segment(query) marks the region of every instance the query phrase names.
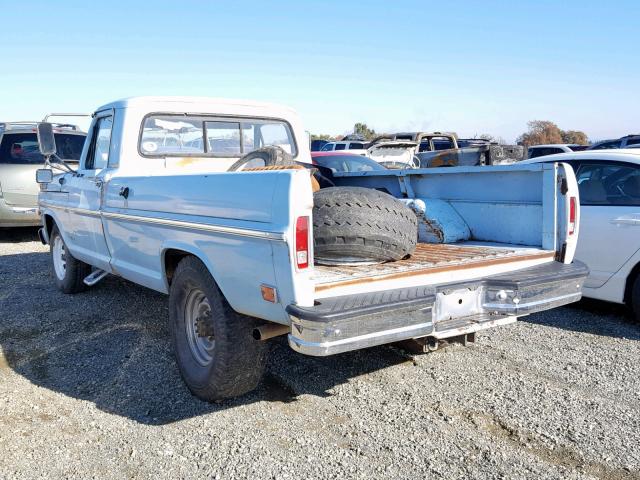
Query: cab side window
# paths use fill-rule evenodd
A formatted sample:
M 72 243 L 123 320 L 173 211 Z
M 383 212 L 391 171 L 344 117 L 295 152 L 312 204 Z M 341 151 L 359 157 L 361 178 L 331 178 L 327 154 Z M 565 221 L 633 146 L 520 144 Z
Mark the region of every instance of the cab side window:
M 113 116 L 106 116 L 98 119 L 93 130 L 92 138 L 85 165 L 85 169 L 90 170 L 99 170 L 105 168 L 108 162 L 112 128 L 113 124 Z

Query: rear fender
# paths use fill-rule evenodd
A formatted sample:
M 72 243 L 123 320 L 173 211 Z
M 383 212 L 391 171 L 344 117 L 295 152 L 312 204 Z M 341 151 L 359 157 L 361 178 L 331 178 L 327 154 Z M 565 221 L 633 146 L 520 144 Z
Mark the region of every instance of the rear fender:
M 167 253 L 170 250 L 177 250 L 183 252 L 187 255 L 195 256 L 197 258 L 205 265 L 214 279 L 219 278 L 219 272 L 217 272 L 214 265 L 207 257 L 204 252 L 197 247 L 197 246 L 181 242 L 173 241 L 164 242 L 161 254 L 161 265 L 165 290 L 164 294 L 169 292 L 170 284 L 167 272 L 167 267 L 166 263 Z M 219 284 L 218 286 L 224 294 L 224 290 L 223 286 Z

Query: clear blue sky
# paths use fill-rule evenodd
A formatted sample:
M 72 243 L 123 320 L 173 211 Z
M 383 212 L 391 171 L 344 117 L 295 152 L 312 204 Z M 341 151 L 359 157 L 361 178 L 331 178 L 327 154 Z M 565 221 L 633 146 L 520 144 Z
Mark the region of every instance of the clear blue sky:
M 346 133 L 360 120 L 381 131 L 416 129 L 456 131 L 465 137 L 486 132 L 512 140 L 526 129 L 527 120 L 549 119 L 565 129 L 583 129 L 594 140 L 640 131 L 640 3 L 636 1 L 473 1 L 441 2 L 419 1 L 389 2 L 225 1 L 38 1 L 2 1 L 0 36 L 0 120 L 39 119 L 48 111 L 87 111 L 114 99 L 137 95 L 197 95 L 255 99 L 285 103 L 299 110 L 308 129 L 315 133 Z

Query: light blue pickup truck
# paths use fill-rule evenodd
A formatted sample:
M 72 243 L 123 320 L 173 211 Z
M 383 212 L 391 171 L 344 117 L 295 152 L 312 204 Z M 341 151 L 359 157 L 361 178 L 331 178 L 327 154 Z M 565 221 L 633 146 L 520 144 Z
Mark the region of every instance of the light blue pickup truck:
M 336 173 L 331 181 L 334 187 L 360 187 L 382 191 L 413 206 L 418 217 L 418 243 L 414 252 L 401 260 L 375 264 L 359 263 L 318 264 L 314 259 L 314 171 L 307 168 L 234 168 L 241 157 L 257 149 L 275 146 L 298 162 L 311 163 L 305 131 L 294 110 L 276 105 L 205 98 L 141 97 L 113 102 L 96 110 L 77 171 L 57 161 L 46 123 L 38 127 L 40 147 L 52 168 L 64 170 L 54 175 L 51 169 L 38 170 L 42 241 L 51 247 L 53 280 L 64 293 L 75 293 L 111 274 L 169 295 L 171 326 L 177 362 L 186 384 L 196 396 L 211 400 L 240 395 L 256 387 L 264 370 L 269 337 L 287 334 L 290 348 L 307 355 L 327 355 L 400 341 L 414 341 L 425 346 L 436 340 L 472 335 L 479 330 L 515 322 L 517 317 L 579 300 L 587 270 L 583 264 L 572 262 L 578 235 L 579 217 L 578 190 L 572 169 L 563 163 L 485 167 L 464 167 Z

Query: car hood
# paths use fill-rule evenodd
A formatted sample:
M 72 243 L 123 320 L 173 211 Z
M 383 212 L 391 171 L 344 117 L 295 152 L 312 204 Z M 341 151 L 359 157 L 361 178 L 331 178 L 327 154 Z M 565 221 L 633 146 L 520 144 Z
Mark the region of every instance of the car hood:
M 415 162 L 415 154 L 418 146 L 416 142 L 398 141 L 390 141 L 376 144 L 369 148 L 367 152 L 368 157 L 383 165 L 387 163 L 398 164 L 409 166 L 414 166 Z

